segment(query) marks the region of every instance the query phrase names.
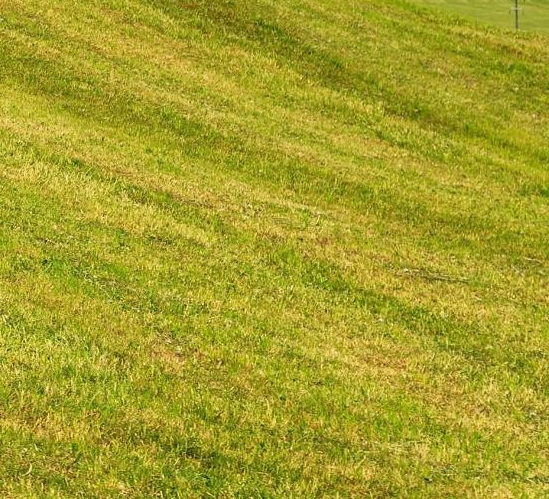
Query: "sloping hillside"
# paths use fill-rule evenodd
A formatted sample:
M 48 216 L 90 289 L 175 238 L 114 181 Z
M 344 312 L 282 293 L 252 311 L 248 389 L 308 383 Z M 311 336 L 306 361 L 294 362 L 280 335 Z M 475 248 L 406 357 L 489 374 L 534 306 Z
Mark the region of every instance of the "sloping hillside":
M 0 496 L 5 497 L 182 497 L 491 497 L 546 497 L 549 492 L 549 45 L 547 37 L 484 31 L 400 1 L 338 0 L 0 0 Z

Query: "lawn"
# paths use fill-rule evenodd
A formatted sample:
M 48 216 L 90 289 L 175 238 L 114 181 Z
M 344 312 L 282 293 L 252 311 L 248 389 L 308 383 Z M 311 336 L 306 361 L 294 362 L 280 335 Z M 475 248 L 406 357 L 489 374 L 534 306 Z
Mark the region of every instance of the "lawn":
M 441 15 L 399 0 L 241 0 L 213 2 L 198 0 L 0 0 L 0 495 L 5 498 L 108 498 L 277 497 L 544 498 L 549 494 L 549 96 L 548 38 L 531 33 L 505 33 Z
M 462 16 L 488 24 L 495 25 L 502 28 L 515 29 L 515 5 L 513 0 L 413 0 L 415 3 Z M 520 0 L 518 4 L 519 12 L 519 29 L 532 32 L 549 33 L 549 0 Z

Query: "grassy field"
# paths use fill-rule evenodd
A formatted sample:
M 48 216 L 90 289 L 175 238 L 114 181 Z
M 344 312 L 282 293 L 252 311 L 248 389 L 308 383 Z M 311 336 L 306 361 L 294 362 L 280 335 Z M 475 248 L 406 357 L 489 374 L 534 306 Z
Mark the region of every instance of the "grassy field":
M 452 13 L 485 23 L 495 25 L 504 28 L 515 29 L 514 0 L 412 0 L 418 4 L 433 7 L 446 12 Z M 519 0 L 519 27 L 522 30 L 549 34 L 549 0 Z
M 203 0 L 0 0 L 0 495 L 4 498 L 224 498 L 548 497 L 549 491 L 549 77 L 547 37 L 527 33 L 511 34 L 467 24 L 397 0 L 241 0 L 210 2 Z

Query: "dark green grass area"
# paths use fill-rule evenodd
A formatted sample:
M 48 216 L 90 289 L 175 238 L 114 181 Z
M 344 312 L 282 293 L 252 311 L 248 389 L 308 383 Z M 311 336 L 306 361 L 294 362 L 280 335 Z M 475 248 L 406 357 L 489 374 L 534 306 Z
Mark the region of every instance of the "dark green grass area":
M 549 491 L 548 306 L 549 138 L 547 46 L 544 36 L 483 28 L 400 1 L 250 1 L 95 0 L 89 1 L 0 1 L 0 489 L 2 497 L 496 497 L 545 497 Z

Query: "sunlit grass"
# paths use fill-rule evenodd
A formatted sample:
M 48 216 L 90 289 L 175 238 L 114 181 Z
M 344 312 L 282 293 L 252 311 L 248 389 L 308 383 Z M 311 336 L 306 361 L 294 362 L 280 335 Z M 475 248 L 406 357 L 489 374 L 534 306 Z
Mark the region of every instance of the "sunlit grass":
M 542 36 L 481 31 L 400 2 L 310 1 L 203 2 L 94 0 L 90 1 L 0 1 L 0 492 L 6 497 L 542 497 L 549 487 L 548 316 L 548 45 Z
M 413 0 L 419 4 L 434 7 L 443 11 L 464 16 L 469 19 L 497 26 L 501 28 L 515 29 L 516 25 L 515 10 L 515 0 L 509 0 L 426 0 Z M 532 32 L 549 33 L 549 0 L 519 0 L 518 9 L 519 29 Z

